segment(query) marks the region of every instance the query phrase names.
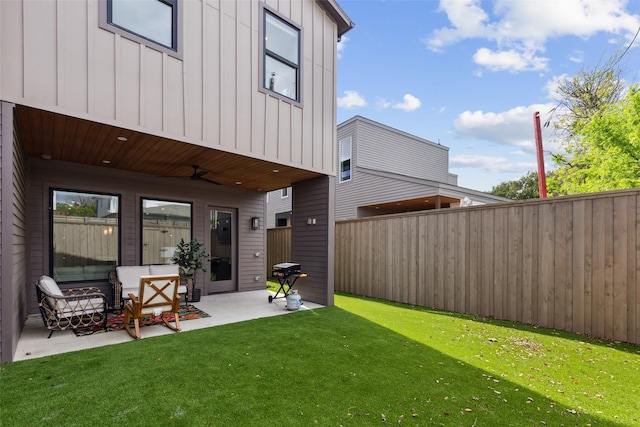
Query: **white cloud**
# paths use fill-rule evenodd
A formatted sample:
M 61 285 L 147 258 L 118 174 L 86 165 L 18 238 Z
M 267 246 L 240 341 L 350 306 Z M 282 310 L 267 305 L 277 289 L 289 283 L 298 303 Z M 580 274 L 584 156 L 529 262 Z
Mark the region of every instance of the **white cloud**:
M 509 70 L 514 71 L 536 71 L 546 68 L 547 59 L 537 55 L 544 51 L 546 42 L 551 39 L 567 36 L 587 38 L 599 32 L 603 32 L 630 40 L 640 26 L 640 16 L 627 13 L 625 9 L 628 0 L 586 0 L 534 1 L 495 0 L 491 3 L 493 8 L 482 8 L 489 3 L 479 0 L 440 0 L 440 11 L 446 13 L 451 26 L 434 30 L 429 38 L 423 40 L 427 48 L 434 51 L 442 51 L 445 47 L 467 39 L 483 39 L 493 44 L 492 48 L 485 46 L 477 51 L 475 57 L 477 63 L 493 71 Z M 575 61 L 579 56 L 571 58 Z
M 421 104 L 420 100 L 414 96 L 410 94 L 405 94 L 403 97 L 403 102 L 392 104 L 392 108 L 397 109 L 404 110 L 402 111 L 410 112 L 420 108 Z
M 405 94 L 403 97 L 403 101 L 394 103 L 387 100 L 383 98 L 378 98 L 378 101 L 376 103 L 376 107 L 379 109 L 385 109 L 389 108 L 398 109 L 408 112 L 410 112 L 420 108 L 421 102 L 418 98 L 410 94 Z
M 483 66 L 492 71 L 508 71 L 512 72 L 529 71 L 547 70 L 548 58 L 538 57 L 531 52 L 523 52 L 512 49 L 511 50 L 493 51 L 487 48 L 481 48 L 474 54 L 473 59 L 476 64 Z
M 346 45 L 346 44 L 349 40 L 350 39 L 346 36 L 342 36 L 340 40 L 337 44 L 337 56 L 339 60 L 342 56 L 344 49 L 345 51 Z
M 556 105 L 548 102 L 548 104 L 536 104 L 525 107 L 521 106 L 507 111 L 498 113 L 478 111 L 466 111 L 460 114 L 454 123 L 454 130 L 457 136 L 464 139 L 481 140 L 492 142 L 502 145 L 513 146 L 528 152 L 535 152 L 534 119 L 534 113 L 539 111 L 542 124 L 546 121 L 550 110 Z M 543 145 L 547 140 L 550 144 L 552 130 L 548 127 L 542 127 Z
M 367 105 L 366 101 L 363 97 L 359 95 L 357 91 L 348 90 L 344 92 L 344 96 L 340 98 L 337 98 L 337 106 L 343 108 L 350 109 L 356 107 L 363 107 Z
M 513 162 L 505 157 L 478 155 L 463 154 L 450 157 L 450 167 L 467 168 L 479 168 L 494 173 L 515 173 L 524 175 L 528 171 L 533 170 L 537 170 L 537 164 L 534 162 Z

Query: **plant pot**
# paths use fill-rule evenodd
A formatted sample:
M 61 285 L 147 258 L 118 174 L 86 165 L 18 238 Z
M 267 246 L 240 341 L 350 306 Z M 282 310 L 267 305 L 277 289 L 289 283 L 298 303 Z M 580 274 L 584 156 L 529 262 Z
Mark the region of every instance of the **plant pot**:
M 197 288 L 196 288 L 192 290 L 194 291 L 193 292 L 189 299 L 190 302 L 199 302 L 201 298 L 201 289 Z

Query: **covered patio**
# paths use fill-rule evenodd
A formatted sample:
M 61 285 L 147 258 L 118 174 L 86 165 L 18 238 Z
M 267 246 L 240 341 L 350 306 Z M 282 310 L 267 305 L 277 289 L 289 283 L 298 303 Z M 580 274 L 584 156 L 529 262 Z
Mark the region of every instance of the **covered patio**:
M 255 319 L 286 314 L 296 312 L 286 309 L 286 298 L 278 298 L 269 303 L 269 297 L 273 292 L 265 290 L 225 293 L 203 296 L 200 301 L 192 304 L 197 308 L 207 313 L 210 317 L 181 321 L 182 333 L 198 329 Z M 81 336 L 76 336 L 73 330 L 57 331 L 47 340 L 49 332 L 44 326 L 40 315 L 30 315 L 27 319 L 18 343 L 14 361 L 31 359 L 68 352 L 133 341 L 132 337 L 124 330 Z M 168 334 L 176 333 L 161 324 L 154 324 L 142 328 L 142 339 Z M 299 310 L 306 310 L 324 307 L 321 305 L 305 301 Z

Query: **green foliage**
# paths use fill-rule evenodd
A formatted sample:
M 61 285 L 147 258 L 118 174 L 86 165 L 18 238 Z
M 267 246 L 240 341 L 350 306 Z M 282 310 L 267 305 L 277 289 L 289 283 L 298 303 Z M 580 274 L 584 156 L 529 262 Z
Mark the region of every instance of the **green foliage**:
M 0 383 L 4 392 L 0 394 L 0 424 L 14 427 L 43 425 L 218 426 L 361 426 L 384 425 L 421 426 L 535 426 L 638 425 L 640 410 L 640 348 L 542 328 L 364 298 L 336 295 L 336 306 L 155 337 L 92 349 L 7 364 L 0 367 Z
M 574 194 L 640 187 L 640 90 L 634 85 L 623 99 L 602 109 L 578 130 L 581 140 L 581 144 L 567 147 L 566 154 L 554 155 L 554 161 L 561 166 L 555 172 L 549 183 L 549 189 L 555 195 Z
M 183 238 L 178 245 L 171 259 L 171 262 L 179 265 L 183 274 L 188 275 L 194 274 L 199 270 L 206 272 L 205 262 L 208 258 L 206 247 L 197 240 L 195 237 L 191 242 L 185 242 Z
M 492 188 L 490 194 L 514 200 L 522 200 L 539 198 L 538 172 L 529 172 L 524 176 L 517 180 L 503 182 Z
M 97 217 L 97 207 L 94 202 L 94 204 L 88 204 L 84 203 L 80 204 L 69 204 L 60 202 L 56 202 L 56 211 L 60 213 L 64 213 L 69 216 L 82 217 Z

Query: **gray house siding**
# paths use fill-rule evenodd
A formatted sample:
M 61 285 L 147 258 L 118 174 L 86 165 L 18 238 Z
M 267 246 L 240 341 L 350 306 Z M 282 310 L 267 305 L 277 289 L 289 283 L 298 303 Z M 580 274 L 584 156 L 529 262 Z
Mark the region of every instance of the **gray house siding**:
M 277 226 L 276 219 L 276 215 L 280 213 L 287 212 L 291 212 L 292 201 L 292 191 L 291 187 L 288 187 L 288 196 L 283 198 L 281 195 L 281 190 L 272 191 L 268 193 L 267 198 L 267 204 L 268 214 L 266 220 L 266 228 L 273 228 Z
M 209 230 L 204 228 L 209 222 L 206 216 L 210 207 L 226 208 L 237 212 L 236 231 L 237 238 L 235 272 L 237 279 L 237 291 L 264 289 L 265 256 L 266 238 L 263 230 L 251 230 L 251 217 L 264 215 L 264 195 L 251 191 L 222 186 L 214 186 L 207 183 L 194 183 L 178 179 L 153 177 L 145 174 L 129 173 L 109 169 L 34 158 L 29 158 L 32 174 L 29 189 L 28 207 L 32 228 L 29 237 L 34 256 L 29 265 L 28 277 L 29 289 L 29 312 L 37 312 L 34 284 L 39 276 L 49 271 L 49 221 L 48 214 L 49 192 L 51 188 L 110 193 L 120 195 L 120 265 L 137 265 L 141 264 L 140 213 L 140 199 L 145 197 L 163 200 L 193 202 L 193 237 L 207 244 Z M 196 277 L 196 286 L 206 293 L 212 293 L 204 274 L 200 272 Z M 111 287 L 106 281 L 97 284 L 111 297 Z M 77 176 L 82 176 L 83 180 L 79 184 Z M 136 182 L 135 188 L 130 184 Z
M 296 286 L 300 291 L 302 299 L 306 299 L 325 305 L 334 305 L 334 251 L 335 235 L 334 212 L 334 199 L 335 177 L 322 177 L 293 184 L 293 205 L 292 238 L 291 261 L 300 264 L 304 273 L 308 273 L 308 277 L 300 280 L 300 284 Z
M 352 131 L 353 127 L 341 125 L 337 131 L 338 141 L 352 135 L 352 145 L 358 147 L 358 152 L 353 155 L 352 163 L 358 168 L 365 168 L 409 176 L 422 179 L 443 182 L 449 182 L 448 161 L 449 148 L 358 116 L 346 122 L 354 121 L 356 132 Z
M 2 309 L 0 316 L 0 362 L 10 361 L 15 350 L 26 315 L 26 294 L 25 280 L 27 262 L 26 239 L 26 216 L 27 212 L 25 200 L 26 183 L 25 158 L 13 121 L 13 105 L 9 103 L 0 103 L 0 237 L 0 262 L 2 266 L 0 273 L 0 302 Z

